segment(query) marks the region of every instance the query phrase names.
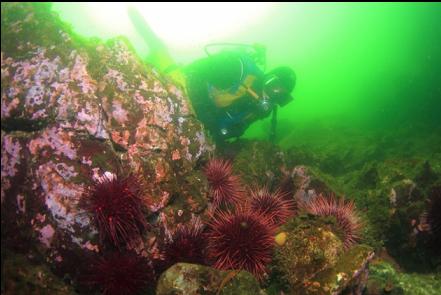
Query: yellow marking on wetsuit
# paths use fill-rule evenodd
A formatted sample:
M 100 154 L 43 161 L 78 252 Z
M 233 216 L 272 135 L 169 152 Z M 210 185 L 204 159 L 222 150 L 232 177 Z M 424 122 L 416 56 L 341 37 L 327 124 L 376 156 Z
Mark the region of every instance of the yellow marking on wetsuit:
M 250 74 L 239 87 L 237 91 L 233 93 L 227 90 L 219 90 L 215 89 L 213 92 L 214 100 L 217 107 L 226 107 L 232 104 L 233 102 L 247 94 L 249 94 L 256 99 L 259 99 L 259 96 L 250 88 L 256 79 L 256 77 Z

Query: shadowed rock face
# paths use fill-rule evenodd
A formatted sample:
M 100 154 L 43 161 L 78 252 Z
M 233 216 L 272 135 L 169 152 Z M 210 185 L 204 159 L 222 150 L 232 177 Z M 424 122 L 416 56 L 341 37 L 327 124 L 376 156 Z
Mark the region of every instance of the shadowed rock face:
M 101 251 L 96 230 L 91 223 L 89 214 L 80 208 L 79 203 L 86 188 L 107 171 L 116 174 L 135 173 L 143 179 L 147 208 L 153 220 L 171 230 L 177 222 L 184 222 L 190 219 L 192 213 L 203 211 L 206 205 L 206 185 L 195 168 L 197 161 L 204 157 L 212 147 L 206 140 L 202 127 L 193 115 L 183 90 L 163 78 L 150 67 L 145 66 L 123 38 L 109 40 L 105 43 L 98 40 L 86 40 L 78 36 L 52 12 L 48 4 L 3 3 L 1 7 L 2 31 L 1 44 L 1 163 L 2 246 L 12 247 L 26 253 L 30 251 L 62 269 L 69 269 L 71 258 L 85 251 Z M 151 249 L 147 236 L 135 246 L 138 252 L 147 255 Z
M 222 271 L 200 265 L 184 263 L 178 263 L 171 267 L 165 272 L 160 277 L 156 291 L 156 294 L 189 294 L 187 295 L 196 294 L 265 294 L 259 287 L 257 280 L 249 273 L 245 271 L 238 272 L 234 271 Z

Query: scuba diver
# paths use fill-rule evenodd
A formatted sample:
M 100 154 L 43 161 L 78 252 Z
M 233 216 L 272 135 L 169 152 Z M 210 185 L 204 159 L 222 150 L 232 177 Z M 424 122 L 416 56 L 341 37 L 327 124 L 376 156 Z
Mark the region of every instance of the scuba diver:
M 205 47 L 207 57 L 195 61 L 183 69 L 177 67 L 161 40 L 156 36 L 139 12 L 134 7 L 129 7 L 128 14 L 135 28 L 150 48 L 150 62 L 166 75 L 183 85 L 191 102 L 197 117 L 205 126 L 218 144 L 224 143 L 227 139 L 240 137 L 251 124 L 257 120 L 268 117 L 272 113 L 271 123 L 270 140 L 274 140 L 277 121 L 277 106 L 284 106 L 294 99 L 291 95 L 296 83 L 296 75 L 290 67 L 278 67 L 267 73 L 263 69 L 265 62 L 265 51 L 263 46 L 235 44 L 212 44 Z M 232 46 L 234 50 L 225 50 L 212 54 L 207 49 L 215 46 Z

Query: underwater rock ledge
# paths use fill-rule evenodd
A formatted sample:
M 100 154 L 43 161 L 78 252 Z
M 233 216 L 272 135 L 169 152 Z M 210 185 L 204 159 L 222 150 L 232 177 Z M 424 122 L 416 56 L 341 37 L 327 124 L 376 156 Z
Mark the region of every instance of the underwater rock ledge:
M 37 3 L 1 3 L 1 144 L 2 148 L 1 185 L 2 247 L 12 248 L 24 253 L 31 253 L 52 266 L 63 276 L 73 276 L 78 257 L 85 257 L 90 252 L 101 252 L 96 229 L 89 216 L 79 204 L 84 192 L 107 172 L 116 175 L 134 174 L 145 180 L 144 190 L 150 219 L 171 231 L 176 223 L 190 220 L 194 213 L 202 211 L 206 206 L 206 187 L 195 167 L 200 159 L 204 158 L 213 147 L 206 138 L 202 126 L 192 113 L 189 103 L 182 90 L 165 79 L 152 68 L 144 64 L 124 38 L 116 38 L 104 42 L 94 39 L 85 39 L 77 35 L 50 10 L 50 5 Z M 151 241 L 156 235 L 150 232 L 133 246 L 138 253 L 145 255 L 153 251 Z M 175 205 L 164 210 L 172 200 Z

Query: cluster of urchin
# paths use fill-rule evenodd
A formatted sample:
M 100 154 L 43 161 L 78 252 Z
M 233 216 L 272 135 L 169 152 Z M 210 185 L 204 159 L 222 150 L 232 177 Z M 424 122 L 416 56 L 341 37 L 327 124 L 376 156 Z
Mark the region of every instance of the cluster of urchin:
M 249 271 L 258 279 L 262 279 L 267 271 L 266 267 L 271 261 L 276 229 L 297 213 L 297 205 L 291 192 L 286 192 L 281 188 L 273 192 L 266 187 L 255 187 L 247 191 L 241 183 L 240 178 L 233 173 L 231 162 L 220 159 L 214 159 L 209 161 L 203 170 L 208 180 L 212 206 L 207 223 L 203 224 L 199 218 L 193 218 L 189 224 L 178 226 L 169 238 L 159 244 L 163 263 L 156 268 L 163 270 L 177 262 L 186 262 L 207 264 L 223 270 L 241 269 Z M 105 294 L 119 294 L 124 286 L 129 290 L 135 292 L 142 290 L 148 282 L 154 280 L 154 270 L 151 262 L 126 250 L 126 247 L 141 237 L 148 225 L 145 219 L 146 207 L 146 198 L 139 178 L 132 175 L 124 177 L 106 173 L 88 189 L 82 202 L 83 207 L 90 213 L 100 235 L 102 243 L 115 249 L 109 253 L 95 260 L 90 267 L 92 273 L 88 280 L 102 289 Z M 353 202 L 346 202 L 342 199 L 338 200 L 333 197 L 320 196 L 302 208 L 313 214 L 324 216 L 334 215 L 344 235 L 344 245 L 348 248 L 359 239 L 359 232 L 362 225 L 357 215 Z
M 93 184 L 87 189 L 79 204 L 90 214 L 93 222 L 97 228 L 99 233 L 102 249 L 108 249 L 102 254 L 91 259 L 85 267 L 82 283 L 86 286 L 99 289 L 102 293 L 107 295 L 136 294 L 145 288 L 154 278 L 154 271 L 150 261 L 128 250 L 126 246 L 131 246 L 139 239 L 147 228 L 147 223 L 145 215 L 147 209 L 144 191 L 140 180 L 136 175 L 120 176 L 107 172 L 103 176 L 95 180 Z
M 294 216 L 297 210 L 297 205 L 291 192 L 286 192 L 281 188 L 271 193 L 268 188 L 254 188 L 248 193 L 249 197 L 245 198 L 244 190 L 240 189 L 240 179 L 233 174 L 231 163 L 224 160 L 217 159 L 209 161 L 204 170 L 209 182 L 211 195 L 215 209 L 212 215 L 207 232 L 208 242 L 207 248 L 208 256 L 214 267 L 221 269 L 243 269 L 253 273 L 259 280 L 266 272 L 266 266 L 271 260 L 275 229 L 286 222 L 290 217 Z M 340 229 L 343 233 L 343 241 L 346 249 L 350 247 L 360 239 L 360 232 L 363 225 L 353 202 L 342 199 L 337 199 L 333 196 L 326 197 L 321 195 L 307 204 L 303 203 L 301 207 L 309 213 L 320 216 L 334 216 Z M 222 204 L 231 205 L 224 210 Z

